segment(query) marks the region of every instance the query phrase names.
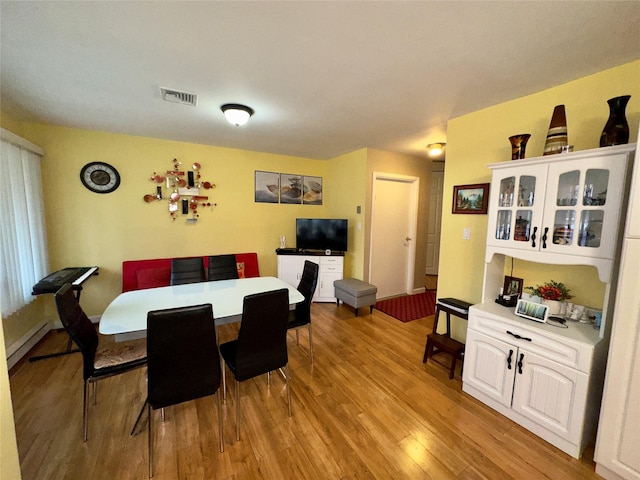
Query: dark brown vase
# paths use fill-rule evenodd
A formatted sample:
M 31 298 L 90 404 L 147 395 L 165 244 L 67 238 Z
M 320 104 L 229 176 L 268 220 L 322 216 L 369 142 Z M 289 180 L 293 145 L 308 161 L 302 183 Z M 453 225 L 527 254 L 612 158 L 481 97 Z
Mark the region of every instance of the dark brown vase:
M 600 147 L 623 144 L 627 144 L 629 139 L 629 128 L 625 113 L 626 106 L 630 98 L 630 94 L 609 99 L 607 102 L 609 104 L 610 114 L 606 124 L 602 132 L 600 140 Z
M 512 160 L 523 159 L 525 158 L 525 154 L 526 146 L 527 142 L 531 135 L 529 134 L 519 134 L 509 137 L 511 143 L 512 151 Z

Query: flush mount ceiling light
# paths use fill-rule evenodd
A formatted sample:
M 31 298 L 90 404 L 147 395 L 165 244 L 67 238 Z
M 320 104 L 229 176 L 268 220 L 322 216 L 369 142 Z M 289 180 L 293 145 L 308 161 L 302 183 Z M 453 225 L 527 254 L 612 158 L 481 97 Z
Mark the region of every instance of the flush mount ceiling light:
M 441 142 L 440 143 L 436 143 L 428 144 L 427 147 L 429 156 L 434 157 L 440 156 L 443 152 L 445 148 L 446 144 L 447 143 Z
M 226 118 L 231 124 L 238 126 L 244 125 L 248 120 L 254 113 L 254 110 L 249 107 L 243 105 L 237 104 L 225 104 L 220 107 Z

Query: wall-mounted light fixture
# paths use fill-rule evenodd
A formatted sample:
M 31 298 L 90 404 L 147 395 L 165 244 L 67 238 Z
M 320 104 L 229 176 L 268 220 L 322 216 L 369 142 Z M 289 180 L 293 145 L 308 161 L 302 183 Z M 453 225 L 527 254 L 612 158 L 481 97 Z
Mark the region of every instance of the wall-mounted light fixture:
M 250 107 L 238 104 L 225 104 L 220 107 L 226 118 L 231 124 L 238 126 L 244 125 L 248 120 L 255 112 Z
M 431 157 L 437 157 L 441 155 L 443 153 L 447 143 L 441 142 L 437 143 L 427 144 L 428 154 Z

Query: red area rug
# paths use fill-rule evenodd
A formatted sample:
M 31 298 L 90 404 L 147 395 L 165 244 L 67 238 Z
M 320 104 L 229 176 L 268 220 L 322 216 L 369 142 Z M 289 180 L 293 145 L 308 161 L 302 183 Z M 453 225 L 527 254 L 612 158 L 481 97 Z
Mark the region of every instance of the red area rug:
M 405 323 L 414 320 L 435 314 L 436 291 L 428 291 L 424 293 L 399 297 L 378 301 L 373 307 Z

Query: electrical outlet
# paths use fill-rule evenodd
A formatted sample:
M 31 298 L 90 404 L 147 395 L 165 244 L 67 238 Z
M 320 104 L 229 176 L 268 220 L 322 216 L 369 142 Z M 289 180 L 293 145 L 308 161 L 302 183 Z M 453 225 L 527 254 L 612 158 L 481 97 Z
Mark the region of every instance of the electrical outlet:
M 469 240 L 470 238 L 470 228 L 464 228 L 463 231 L 463 237 L 462 235 L 463 240 Z

